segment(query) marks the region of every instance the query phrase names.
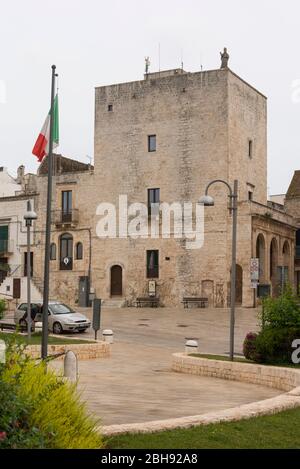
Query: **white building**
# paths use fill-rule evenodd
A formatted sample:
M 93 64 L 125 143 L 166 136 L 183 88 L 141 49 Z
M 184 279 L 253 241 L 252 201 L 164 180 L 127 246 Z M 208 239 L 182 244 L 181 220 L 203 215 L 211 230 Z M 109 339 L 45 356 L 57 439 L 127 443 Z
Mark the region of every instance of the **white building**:
M 0 297 L 10 300 L 22 301 L 26 300 L 27 283 L 26 270 L 27 255 L 26 250 L 27 242 L 26 229 L 24 221 L 24 215 L 27 209 L 27 203 L 30 199 L 33 208 L 35 202 L 34 177 L 31 175 L 24 175 L 24 167 L 20 166 L 18 170 L 18 177 L 15 179 L 9 174 L 6 168 L 0 167 Z M 35 301 L 41 299 L 41 293 L 32 281 L 32 300 Z M 34 236 L 32 231 L 31 238 L 33 244 L 34 242 Z M 33 261 L 32 275 L 34 275 L 34 263 Z

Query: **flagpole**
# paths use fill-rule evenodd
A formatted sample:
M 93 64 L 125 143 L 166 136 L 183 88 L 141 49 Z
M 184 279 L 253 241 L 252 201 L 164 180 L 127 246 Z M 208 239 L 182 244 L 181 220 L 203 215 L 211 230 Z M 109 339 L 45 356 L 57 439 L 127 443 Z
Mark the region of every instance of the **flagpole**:
M 54 108 L 55 88 L 56 66 L 52 65 L 51 101 L 50 116 L 50 135 L 49 142 L 48 165 L 48 176 L 47 199 L 46 229 L 45 244 L 44 273 L 43 305 L 42 320 L 42 334 L 41 355 L 42 359 L 46 359 L 48 354 L 48 314 L 49 292 L 49 277 L 50 255 L 50 246 L 51 224 L 51 212 L 52 190 L 53 154 L 53 134 Z

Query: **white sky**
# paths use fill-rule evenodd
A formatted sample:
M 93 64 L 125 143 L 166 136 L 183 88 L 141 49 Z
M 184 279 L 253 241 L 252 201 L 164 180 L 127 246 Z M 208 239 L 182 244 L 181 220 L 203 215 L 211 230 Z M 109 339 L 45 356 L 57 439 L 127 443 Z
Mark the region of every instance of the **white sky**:
M 94 86 L 142 79 L 144 70 L 144 56 L 150 55 L 152 72 L 158 70 L 158 43 L 161 48 L 161 69 L 180 67 L 182 53 L 186 71 L 198 71 L 202 62 L 204 69 L 219 68 L 219 52 L 224 46 L 228 47 L 230 55 L 230 68 L 243 78 L 268 96 L 269 129 L 269 193 L 285 193 L 294 169 L 300 169 L 300 144 L 299 131 L 300 105 L 300 4 L 299 0 L 164 0 L 47 0 L 43 2 L 36 0 L 0 0 L 0 165 L 6 166 L 14 174 L 18 165 L 24 163 L 27 170 L 36 171 L 37 164 L 31 152 L 35 140 L 49 109 L 51 64 L 55 63 L 59 72 L 60 104 L 60 153 L 88 162 L 86 155 L 93 156 Z M 299 79 L 298 90 L 293 101 L 292 83 Z M 3 103 L 3 84 L 6 89 L 6 102 Z

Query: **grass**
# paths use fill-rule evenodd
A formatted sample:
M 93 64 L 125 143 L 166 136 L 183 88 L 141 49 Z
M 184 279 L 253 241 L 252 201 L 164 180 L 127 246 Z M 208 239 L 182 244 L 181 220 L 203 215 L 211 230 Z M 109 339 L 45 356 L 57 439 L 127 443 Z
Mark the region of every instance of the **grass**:
M 300 368 L 300 364 L 286 363 L 256 363 L 245 358 L 241 357 L 234 357 L 234 362 L 246 363 L 253 364 L 257 364 L 265 366 L 275 366 L 293 368 Z M 222 361 L 230 361 L 230 357 L 222 355 L 202 354 L 190 354 L 190 356 L 201 358 L 205 358 L 210 359 Z
M 188 429 L 183 429 L 145 434 L 126 434 L 113 437 L 105 440 L 106 448 L 113 449 L 300 449 L 300 408 L 286 411 L 274 415 L 258 417 L 236 422 L 229 422 L 196 427 Z
M 203 354 L 190 354 L 190 356 L 201 358 L 205 358 L 210 359 L 222 361 L 230 361 L 230 358 L 226 356 L 221 355 Z M 242 357 L 234 357 L 234 362 L 251 363 L 255 363 Z
M 67 339 L 67 338 L 52 336 L 48 336 L 48 342 L 50 345 L 73 344 L 81 344 L 92 343 L 95 341 L 89 340 L 82 340 L 73 338 Z M 8 333 L 0 332 L 0 340 L 5 340 L 15 336 L 17 342 L 23 344 L 28 344 L 28 340 L 26 335 L 15 333 Z M 41 344 L 41 336 L 42 338 L 41 332 L 32 334 L 31 339 L 28 345 L 37 345 Z

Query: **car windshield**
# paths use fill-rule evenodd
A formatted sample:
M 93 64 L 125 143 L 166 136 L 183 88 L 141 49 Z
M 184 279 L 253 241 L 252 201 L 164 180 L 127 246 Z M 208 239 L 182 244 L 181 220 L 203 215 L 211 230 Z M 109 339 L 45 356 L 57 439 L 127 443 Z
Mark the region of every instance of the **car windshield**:
M 50 303 L 49 308 L 53 314 L 57 315 L 58 314 L 69 314 L 74 312 L 71 308 L 64 304 L 51 304 Z

